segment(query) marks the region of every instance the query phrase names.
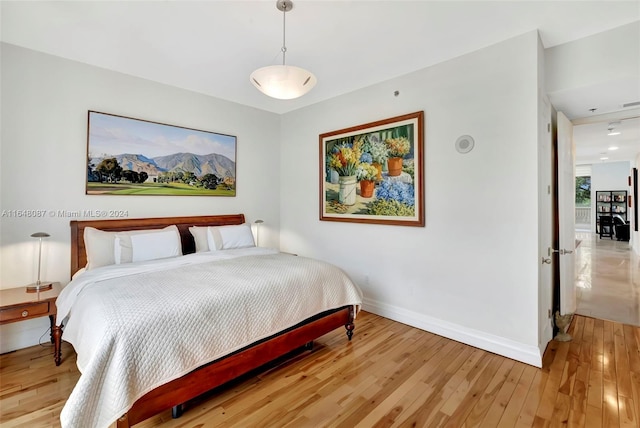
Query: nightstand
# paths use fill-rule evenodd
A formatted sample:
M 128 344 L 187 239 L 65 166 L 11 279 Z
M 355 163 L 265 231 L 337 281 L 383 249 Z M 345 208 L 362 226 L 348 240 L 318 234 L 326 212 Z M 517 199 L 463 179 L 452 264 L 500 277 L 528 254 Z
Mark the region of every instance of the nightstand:
M 31 293 L 27 293 L 25 287 L 6 289 L 0 290 L 0 324 L 6 324 L 44 316 L 48 316 L 50 320 L 51 332 L 51 341 L 54 345 L 54 358 L 56 365 L 60 365 L 61 355 L 61 351 L 59 347 L 60 340 L 55 340 L 55 335 L 61 335 L 62 331 L 61 327 L 55 326 L 55 317 L 57 312 L 57 308 L 55 302 L 61 290 L 61 286 L 59 282 L 54 282 L 51 289 L 44 291 Z

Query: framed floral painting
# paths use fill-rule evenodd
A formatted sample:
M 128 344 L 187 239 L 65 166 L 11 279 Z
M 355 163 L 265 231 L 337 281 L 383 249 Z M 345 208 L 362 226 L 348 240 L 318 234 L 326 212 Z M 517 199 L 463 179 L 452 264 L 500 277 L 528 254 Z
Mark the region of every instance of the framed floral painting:
M 425 222 L 423 188 L 424 177 L 423 164 L 423 150 L 424 112 L 421 111 L 319 135 L 320 155 L 320 220 L 424 227 Z

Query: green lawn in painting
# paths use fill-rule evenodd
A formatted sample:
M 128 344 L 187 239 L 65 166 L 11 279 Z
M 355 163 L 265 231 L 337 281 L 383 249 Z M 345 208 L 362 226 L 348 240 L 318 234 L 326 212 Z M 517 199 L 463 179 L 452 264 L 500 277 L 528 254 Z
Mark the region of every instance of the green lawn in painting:
M 187 184 L 179 183 L 144 183 L 140 184 L 120 183 L 101 183 L 87 182 L 87 194 L 104 195 L 161 195 L 206 196 L 235 196 L 235 189 L 228 190 L 223 186 L 217 189 L 213 190 L 201 188 L 195 188 Z

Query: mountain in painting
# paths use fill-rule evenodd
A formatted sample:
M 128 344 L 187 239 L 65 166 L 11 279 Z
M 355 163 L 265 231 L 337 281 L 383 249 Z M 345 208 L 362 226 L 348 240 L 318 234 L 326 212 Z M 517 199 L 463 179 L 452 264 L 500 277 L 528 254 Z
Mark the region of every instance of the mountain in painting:
M 121 154 L 116 156 L 114 156 L 123 170 L 129 170 L 139 172 L 146 172 L 150 176 L 156 176 L 160 173 L 166 171 L 166 170 L 158 166 L 155 161 L 140 154 Z
M 213 153 L 205 155 L 198 155 L 190 153 L 178 153 L 170 155 L 157 157 L 152 159 L 159 167 L 166 171 L 183 171 L 192 172 L 199 177 L 210 173 L 220 177 L 235 177 L 235 163 L 228 158 L 222 155 Z
M 150 158 L 140 154 L 134 154 L 126 153 L 113 156 L 109 155 L 103 155 L 100 157 L 93 157 L 91 161 L 96 168 L 104 158 L 115 157 L 119 165 L 125 170 L 129 170 L 139 172 L 145 172 L 150 176 L 157 176 L 164 172 L 191 172 L 200 177 L 210 173 L 215 175 L 220 178 L 227 177 L 231 177 L 235 178 L 235 162 L 225 156 L 215 153 L 204 155 L 199 155 L 191 153 L 177 153 L 169 155 Z

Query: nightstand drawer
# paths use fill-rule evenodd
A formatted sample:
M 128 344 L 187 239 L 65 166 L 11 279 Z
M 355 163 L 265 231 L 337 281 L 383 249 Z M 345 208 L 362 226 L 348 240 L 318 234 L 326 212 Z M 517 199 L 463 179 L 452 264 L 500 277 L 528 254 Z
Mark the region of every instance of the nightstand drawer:
M 27 304 L 7 309 L 2 309 L 0 312 L 0 322 L 5 322 L 15 320 L 15 321 L 32 317 L 37 316 L 41 316 L 49 312 L 49 302 L 41 302 L 37 303 Z

